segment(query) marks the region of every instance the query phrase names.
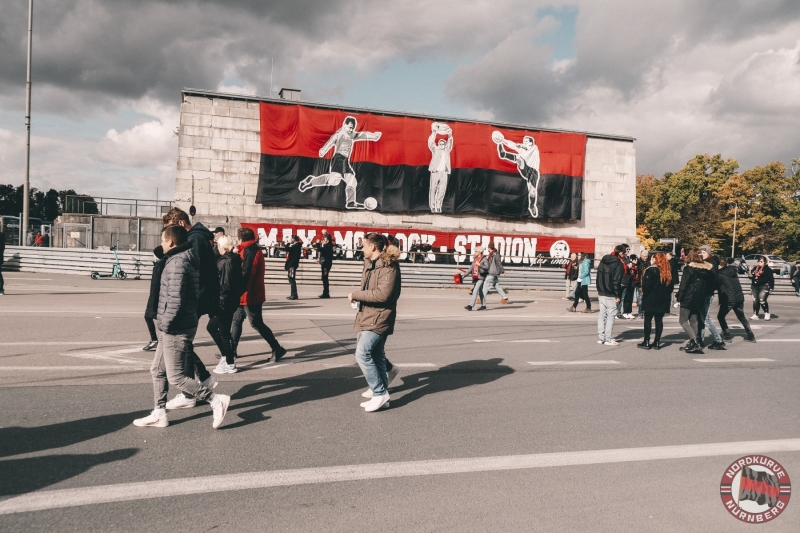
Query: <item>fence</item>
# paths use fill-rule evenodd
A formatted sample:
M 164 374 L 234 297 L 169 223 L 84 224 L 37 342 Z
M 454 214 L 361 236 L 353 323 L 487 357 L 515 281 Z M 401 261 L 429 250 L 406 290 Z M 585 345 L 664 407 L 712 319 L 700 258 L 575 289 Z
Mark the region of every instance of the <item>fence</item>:
M 94 271 L 110 274 L 114 263 L 113 252 L 102 250 L 18 247 L 9 245 L 4 252 L 5 262 L 4 271 L 40 272 L 87 275 Z M 564 271 L 556 268 L 512 267 L 506 266 L 506 276 L 500 279 L 503 287 L 515 289 L 564 291 Z M 423 288 L 455 288 L 453 276 L 458 270 L 454 265 L 400 263 L 403 286 Z M 118 252 L 122 269 L 132 278 L 151 279 L 153 257 L 151 253 L 137 252 Z M 329 279 L 332 286 L 358 287 L 364 263 L 356 261 L 345 260 L 334 262 Z M 302 260 L 296 278 L 300 286 L 322 286 L 319 265 L 314 260 Z M 288 285 L 283 259 L 266 258 L 265 283 L 272 285 Z M 793 288 L 787 278 L 776 278 L 775 294 L 793 294 Z M 745 291 L 749 292 L 749 280 L 745 277 L 739 277 Z M 466 282 L 467 286 L 472 285 L 469 276 Z M 591 277 L 594 283 L 594 270 Z

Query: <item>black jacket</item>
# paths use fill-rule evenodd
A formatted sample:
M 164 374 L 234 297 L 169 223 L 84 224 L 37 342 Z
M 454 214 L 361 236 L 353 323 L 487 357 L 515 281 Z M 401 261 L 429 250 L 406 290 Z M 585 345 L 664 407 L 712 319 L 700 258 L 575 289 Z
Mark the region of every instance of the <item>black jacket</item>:
M 660 268 L 654 264 L 646 268 L 642 276 L 642 312 L 666 314 L 670 312 L 671 298 L 674 288 L 675 279 L 665 286 L 661 281 L 661 277 Z
M 669 260 L 671 270 L 672 274 L 672 277 L 674 284 L 677 284 L 680 276 L 680 270 L 679 265 L 680 261 L 679 258 L 674 256 L 671 260 Z
M 718 270 L 717 281 L 717 286 L 719 293 L 720 305 L 744 303 L 744 295 L 738 275 L 736 267 L 731 265 Z
M 283 247 L 286 252 L 286 262 L 284 268 L 286 270 L 293 268 L 297 269 L 299 266 L 300 260 L 302 253 L 302 244 L 299 242 L 294 242 Z
M 622 292 L 623 266 L 618 255 L 610 254 L 602 258 L 596 272 L 596 287 L 599 295 L 608 297 L 621 298 Z
M 188 233 L 188 241 L 200 263 L 200 293 L 197 307 L 198 317 L 207 314 L 215 317 L 219 309 L 219 285 L 216 258 L 213 252 L 213 233 L 200 223 L 196 223 Z
M 571 258 L 565 266 L 564 265 L 565 271 L 565 279 L 570 279 L 568 280 L 574 281 L 578 279 L 579 268 L 579 264 L 577 260 L 571 260 Z
M 1 266 L 4 262 L 4 251 L 6 246 L 4 233 L 0 232 L 0 264 Z
M 331 269 L 333 261 L 334 249 L 333 243 L 329 242 L 326 244 L 320 244 L 319 249 L 319 262 L 322 268 Z
M 197 327 L 198 323 L 198 302 L 200 289 L 199 280 L 199 274 L 200 264 L 193 250 L 191 243 L 187 242 L 172 249 L 165 256 L 165 265 L 161 276 L 157 318 L 158 328 L 163 332 L 172 334 Z
M 717 279 L 719 270 L 719 258 L 715 255 L 711 255 L 705 262 L 712 264 L 711 274 L 712 272 L 712 278 L 711 285 L 707 289 L 707 295 L 713 295 L 717 289 L 718 283 Z
M 756 269 L 753 269 L 750 274 L 751 282 L 753 287 L 761 288 L 766 285 L 769 285 L 770 290 L 774 290 L 774 274 L 771 268 L 765 265 L 760 273 L 761 274 L 756 275 Z
M 694 311 L 702 311 L 705 306 L 705 300 L 709 293 L 708 285 L 715 282 L 715 277 L 712 273 L 713 264 L 706 262 L 701 262 L 697 263 L 690 263 L 684 267 L 677 298 L 682 307 Z
M 157 317 L 159 292 L 162 273 L 166 262 L 162 247 L 158 246 L 153 251 L 153 253 L 158 259 L 153 266 L 150 288 L 150 292 L 144 316 L 147 318 L 155 320 Z
M 651 262 L 649 258 L 647 260 L 637 259 L 637 267 L 639 275 L 639 285 L 641 288 L 643 281 L 644 273 L 647 268 L 651 266 Z
M 218 275 L 220 291 L 219 300 L 219 305 L 220 313 L 224 315 L 232 315 L 235 310 L 239 308 L 240 298 L 245 289 L 245 284 L 242 269 L 242 262 L 240 256 L 229 251 L 229 252 L 218 256 L 217 263 Z

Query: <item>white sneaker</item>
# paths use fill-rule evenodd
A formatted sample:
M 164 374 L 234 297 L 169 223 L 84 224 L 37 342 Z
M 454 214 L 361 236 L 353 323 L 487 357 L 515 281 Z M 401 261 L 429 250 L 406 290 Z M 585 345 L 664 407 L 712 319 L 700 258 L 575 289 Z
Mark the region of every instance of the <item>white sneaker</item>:
M 226 364 L 226 363 L 225 359 L 221 359 L 218 363 L 217 366 L 211 371 L 218 374 L 223 373 L 222 370 Z
M 771 319 L 770 314 L 771 313 L 765 313 L 764 318 L 765 321 L 769 321 Z
M 598 340 L 597 343 L 598 344 L 602 345 L 602 343 L 603 345 L 605 341 L 601 340 Z
M 634 318 L 632 314 L 628 313 L 624 314 L 623 313 L 623 318 L 628 319 L 632 319 Z
M 213 422 L 212 426 L 215 430 L 220 427 L 227 412 L 230 402 L 230 396 L 222 394 L 215 394 L 211 400 L 211 404 L 213 412 Z
M 192 408 L 196 406 L 196 399 L 192 398 L 191 399 L 184 396 L 183 393 L 180 393 L 171 400 L 166 403 L 166 409 L 170 410 L 188 408 Z
M 214 373 L 219 374 L 230 374 L 238 372 L 238 369 L 235 364 L 230 365 L 223 359 L 213 370 Z
M 166 410 L 162 409 L 157 409 L 152 411 L 150 415 L 139 419 L 134 420 L 133 425 L 140 427 L 157 427 L 161 428 L 169 426 Z
M 384 407 L 388 403 L 390 398 L 388 393 L 380 396 L 375 396 L 367 402 L 364 402 L 362 405 L 366 412 L 373 412 L 378 410 Z
M 758 314 L 755 314 L 749 318 L 752 320 L 759 320 L 759 316 Z
M 620 343 L 613 339 L 606 341 L 603 343 L 604 345 L 615 346 L 619 346 L 620 344 Z
M 366 389 L 361 395 L 362 397 L 370 399 L 373 397 L 373 394 L 370 388 Z M 362 407 L 364 406 L 363 404 Z
M 395 364 L 392 369 L 392 370 L 387 373 L 388 379 L 388 384 L 391 385 L 392 383 L 398 375 L 399 373 L 399 369 Z
M 218 386 L 218 382 L 217 381 L 213 376 L 210 376 L 200 384 L 212 391 Z

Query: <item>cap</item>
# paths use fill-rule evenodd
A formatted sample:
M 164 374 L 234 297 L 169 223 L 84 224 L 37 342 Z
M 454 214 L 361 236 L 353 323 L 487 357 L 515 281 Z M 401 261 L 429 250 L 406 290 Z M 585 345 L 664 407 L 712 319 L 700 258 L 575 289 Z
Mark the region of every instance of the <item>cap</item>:
M 712 255 L 711 249 L 710 246 L 706 245 L 704 245 L 699 248 L 700 251 L 705 251 L 707 254 Z
M 214 233 L 221 233 L 225 234 L 225 232 L 224 228 L 220 227 L 216 227 L 213 232 Z

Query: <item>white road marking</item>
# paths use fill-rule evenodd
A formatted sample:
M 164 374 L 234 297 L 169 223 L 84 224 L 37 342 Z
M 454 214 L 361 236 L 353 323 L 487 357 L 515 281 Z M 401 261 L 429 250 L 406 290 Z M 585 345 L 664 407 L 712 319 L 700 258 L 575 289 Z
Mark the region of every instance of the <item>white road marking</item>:
M 556 343 L 561 341 L 556 340 L 542 339 L 531 339 L 513 340 L 491 339 L 474 339 L 474 342 L 481 343 L 497 342 L 514 343 Z
M 77 314 L 89 314 L 93 315 L 99 310 L 83 311 L 78 309 L 64 310 L 10 310 L 0 309 L 0 313 L 16 314 L 23 313 L 27 313 L 31 314 L 36 313 L 59 314 L 68 314 L 72 315 Z M 112 311 L 100 310 L 101 313 L 108 315 L 108 314 L 129 315 L 139 315 L 143 313 L 140 311 Z
M 150 364 L 140 364 L 142 365 L 110 366 L 111 365 L 101 366 L 98 365 L 94 366 L 0 366 L 0 371 L 82 371 L 105 370 L 116 372 L 123 371 L 143 371 L 149 369 Z
M 43 341 L 15 342 L 0 342 L 0 346 L 52 346 L 75 345 L 79 346 L 100 345 L 138 345 L 147 341 L 140 340 L 135 341 L 65 341 L 61 342 Z
M 576 361 L 528 361 L 528 364 L 535 366 L 556 365 L 584 365 L 582 364 L 595 365 L 622 364 L 618 361 L 612 360 L 578 360 Z
M 398 367 L 405 368 L 434 368 L 439 366 L 433 363 L 393 363 L 393 365 Z
M 772 440 L 666 446 L 531 454 L 349 465 L 272 471 L 263 471 L 94 486 L 88 487 L 38 491 L 0 501 L 0 515 L 116 502 L 175 497 L 183 495 L 215 493 L 240 490 L 313 484 L 423 476 L 574 466 L 725 456 L 738 456 L 757 453 L 792 452 L 800 451 L 800 439 Z
M 34 281 L 52 281 L 52 278 L 6 278 L 4 279 L 13 280 Z
M 765 358 L 715 358 L 713 359 L 694 359 L 694 361 L 705 363 L 710 363 L 723 362 L 727 363 L 734 362 L 773 362 L 776 360 Z
M 760 338 L 759 337 L 758 342 L 800 342 L 800 339 L 768 339 Z

